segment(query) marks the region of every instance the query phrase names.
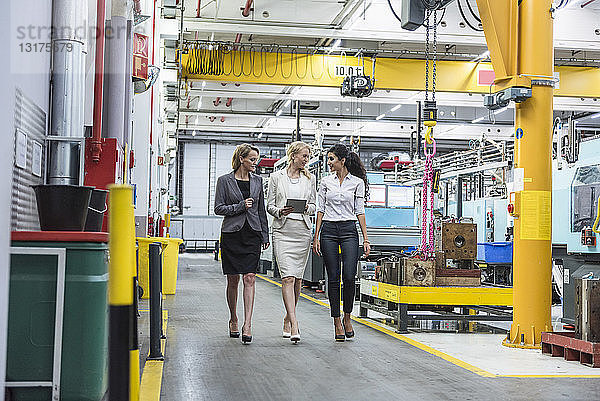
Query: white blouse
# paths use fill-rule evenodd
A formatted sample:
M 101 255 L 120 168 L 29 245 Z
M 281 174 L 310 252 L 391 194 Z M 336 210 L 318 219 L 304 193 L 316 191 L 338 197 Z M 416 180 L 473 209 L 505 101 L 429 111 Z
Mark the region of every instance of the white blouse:
M 365 214 L 365 185 L 363 180 L 350 174 L 345 177 L 341 185 L 336 174 L 330 174 L 322 179 L 319 185 L 317 211 L 324 213 L 323 221 L 357 221 L 357 215 Z
M 288 199 L 307 199 L 303 191 L 303 186 L 301 181 L 302 177 L 296 179 L 292 179 L 288 177 Z M 303 220 L 302 214 L 298 213 L 292 213 L 288 215 L 288 218 L 296 220 Z

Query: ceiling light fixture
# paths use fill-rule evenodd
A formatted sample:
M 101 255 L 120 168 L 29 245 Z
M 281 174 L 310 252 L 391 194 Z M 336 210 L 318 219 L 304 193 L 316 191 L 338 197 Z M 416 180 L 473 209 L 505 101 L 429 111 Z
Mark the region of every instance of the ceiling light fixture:
M 277 111 L 276 115 L 277 117 L 281 116 L 281 115 L 283 112 L 283 110 L 281 109 Z
M 485 116 L 483 116 L 478 118 L 477 118 L 473 120 L 472 119 L 472 123 L 477 123 L 483 121 L 485 118 Z
M 340 138 L 340 142 L 344 142 L 347 138 L 347 136 L 343 136 L 345 137 Z
M 263 136 L 263 132 L 260 132 L 257 137 L 259 139 L 261 139 Z
M 402 108 L 402 104 L 398 104 L 392 108 L 391 111 L 392 112 L 394 112 L 397 111 L 401 106 Z
M 488 50 L 478 56 L 477 57 L 477 58 L 472 61 L 478 61 L 487 59 L 490 55 L 490 51 Z
M 284 107 L 289 107 L 291 103 L 291 100 L 289 99 L 285 102 Z
M 202 88 L 205 88 L 206 84 L 206 81 L 202 81 Z
M 360 112 L 363 110 L 359 107 L 358 106 L 356 110 L 358 111 L 356 112 Z
M 385 117 L 385 113 L 383 114 L 381 114 L 374 119 L 377 121 L 378 121 L 384 118 Z
M 336 39 L 338 40 L 335 40 L 332 46 L 328 51 L 328 53 L 332 53 L 330 52 L 334 51 L 340 47 L 341 43 L 341 39 Z

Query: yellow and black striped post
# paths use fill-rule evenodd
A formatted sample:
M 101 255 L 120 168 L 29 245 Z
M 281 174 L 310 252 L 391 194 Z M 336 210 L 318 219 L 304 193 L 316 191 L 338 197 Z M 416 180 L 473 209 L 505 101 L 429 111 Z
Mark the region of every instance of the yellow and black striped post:
M 129 401 L 131 393 L 131 353 L 133 338 L 133 319 L 134 314 L 133 301 L 133 276 L 132 271 L 135 266 L 134 208 L 132 202 L 133 188 L 128 185 L 110 185 L 109 190 L 110 203 L 109 208 L 109 251 L 110 255 L 109 272 L 109 400 L 114 401 Z
M 131 269 L 132 279 L 133 307 L 131 310 L 131 316 L 132 326 L 130 346 L 130 400 L 135 401 L 139 401 L 140 381 L 140 354 L 138 336 L 138 297 L 137 261 L 135 226 L 135 221 L 133 213 L 132 213 L 130 226 L 132 239 L 134 245 L 131 249 L 134 262 Z

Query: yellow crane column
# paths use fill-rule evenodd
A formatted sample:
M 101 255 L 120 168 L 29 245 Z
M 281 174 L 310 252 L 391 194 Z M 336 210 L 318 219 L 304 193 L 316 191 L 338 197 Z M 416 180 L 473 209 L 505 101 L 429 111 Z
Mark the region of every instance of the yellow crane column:
M 551 242 L 552 138 L 553 94 L 553 19 L 551 13 L 551 0 L 522 1 L 518 8 L 518 75 L 530 77 L 532 81 L 532 97 L 521 103 L 516 103 L 514 165 L 515 169 L 513 279 L 513 321 L 510 332 L 510 338 L 505 341 L 504 345 L 527 348 L 539 348 L 541 341 L 541 332 L 552 330 L 551 321 Z

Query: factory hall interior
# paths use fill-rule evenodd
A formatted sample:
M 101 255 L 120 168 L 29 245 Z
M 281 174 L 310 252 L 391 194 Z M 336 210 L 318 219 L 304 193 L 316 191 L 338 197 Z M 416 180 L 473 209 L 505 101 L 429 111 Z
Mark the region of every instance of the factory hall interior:
M 1 0 L 0 5 L 0 121 L 0 285 L 0 401 L 210 401 L 541 400 L 600 400 L 600 0 Z

